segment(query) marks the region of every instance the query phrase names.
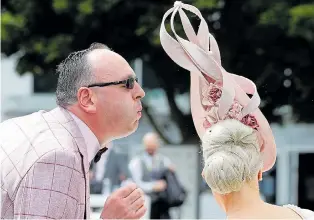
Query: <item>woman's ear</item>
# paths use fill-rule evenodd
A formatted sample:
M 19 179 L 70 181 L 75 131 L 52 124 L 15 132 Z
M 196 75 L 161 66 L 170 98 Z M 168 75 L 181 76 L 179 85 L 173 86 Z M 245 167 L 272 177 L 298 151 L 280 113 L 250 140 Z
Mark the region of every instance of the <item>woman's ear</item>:
M 261 169 L 258 173 L 258 181 L 262 181 L 262 172 Z
M 201 174 L 201 175 L 205 180 L 204 174 L 204 168 Z

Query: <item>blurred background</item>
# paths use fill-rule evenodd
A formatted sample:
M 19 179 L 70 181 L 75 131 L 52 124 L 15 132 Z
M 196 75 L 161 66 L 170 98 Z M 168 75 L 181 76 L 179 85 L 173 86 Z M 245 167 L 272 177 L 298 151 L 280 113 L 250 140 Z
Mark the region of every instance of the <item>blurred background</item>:
M 190 112 L 189 89 L 189 73 L 178 66 L 167 56 L 160 45 L 159 36 L 160 24 L 164 13 L 173 6 L 174 1 L 166 0 L 1 0 L 1 94 L 0 117 L 1 121 L 14 117 L 25 115 L 41 109 L 50 110 L 56 106 L 54 93 L 58 76 L 55 73 L 56 65 L 72 51 L 84 49 L 94 42 L 104 43 L 127 59 L 135 71 L 146 93 L 143 103 L 144 115 L 136 132 L 131 136 L 111 143 L 119 158 L 117 166 L 127 170 L 129 161 L 143 148 L 142 139 L 147 132 L 155 132 L 162 138 L 160 152 L 170 158 L 174 165 L 178 178 L 188 193 L 182 206 L 172 209 L 174 218 L 223 218 L 224 214 L 212 197 L 211 192 L 201 178 L 202 164 L 198 139 L 193 124 Z M 262 100 L 261 110 L 270 122 L 274 133 L 278 149 L 278 156 L 275 167 L 263 175 L 263 180 L 260 184 L 262 197 L 267 201 L 279 205 L 291 203 L 309 209 L 314 209 L 314 48 L 314 0 L 187 0 L 182 3 L 192 4 L 200 9 L 207 22 L 210 32 L 215 36 L 221 51 L 222 63 L 226 70 L 247 77 L 255 82 Z M 186 12 L 196 29 L 200 21 L 195 15 Z M 96 189 L 94 193 L 103 205 L 103 193 Z M 181 22 L 177 19 L 177 30 L 183 38 Z

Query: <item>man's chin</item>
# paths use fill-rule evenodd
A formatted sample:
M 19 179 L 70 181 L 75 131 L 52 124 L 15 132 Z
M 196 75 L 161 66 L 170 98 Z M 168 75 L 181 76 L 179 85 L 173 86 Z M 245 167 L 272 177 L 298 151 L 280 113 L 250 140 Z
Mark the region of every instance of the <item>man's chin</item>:
M 127 134 L 129 135 L 133 134 L 138 128 L 139 124 L 139 120 L 136 120 L 133 124 L 132 128 L 131 128 L 129 133 Z
M 136 121 L 131 125 L 127 131 L 119 136 L 118 136 L 114 139 L 118 139 L 127 137 L 132 134 L 136 131 L 139 125 L 139 121 L 138 120 Z
M 133 124 L 133 125 L 128 135 L 129 135 L 135 132 L 138 128 L 139 124 L 139 120 L 136 120 Z

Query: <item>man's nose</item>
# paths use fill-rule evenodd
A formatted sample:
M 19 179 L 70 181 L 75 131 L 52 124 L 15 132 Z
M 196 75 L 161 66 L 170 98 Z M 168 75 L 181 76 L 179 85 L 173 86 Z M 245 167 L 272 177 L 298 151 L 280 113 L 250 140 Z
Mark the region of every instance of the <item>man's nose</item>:
M 144 97 L 145 96 L 145 92 L 141 86 L 137 83 L 136 82 L 135 88 L 136 86 L 135 90 L 136 89 L 135 95 L 135 99 L 140 99 Z

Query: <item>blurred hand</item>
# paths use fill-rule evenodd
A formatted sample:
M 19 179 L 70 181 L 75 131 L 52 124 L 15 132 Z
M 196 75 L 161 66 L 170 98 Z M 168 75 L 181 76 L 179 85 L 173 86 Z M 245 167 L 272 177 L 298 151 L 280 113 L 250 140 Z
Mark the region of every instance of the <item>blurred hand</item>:
M 89 171 L 89 179 L 92 180 L 94 179 L 94 172 L 93 171 Z
M 143 191 L 137 187 L 133 182 L 117 190 L 108 197 L 105 204 L 101 214 L 101 219 L 139 219 L 144 216 L 146 211 L 146 207 L 144 206 L 145 200 Z
M 160 192 L 165 190 L 167 186 L 166 182 L 163 180 L 158 180 L 154 186 L 153 189 L 155 192 Z
M 126 180 L 126 176 L 124 174 L 120 174 L 119 179 L 121 180 L 119 181 L 123 181 Z

